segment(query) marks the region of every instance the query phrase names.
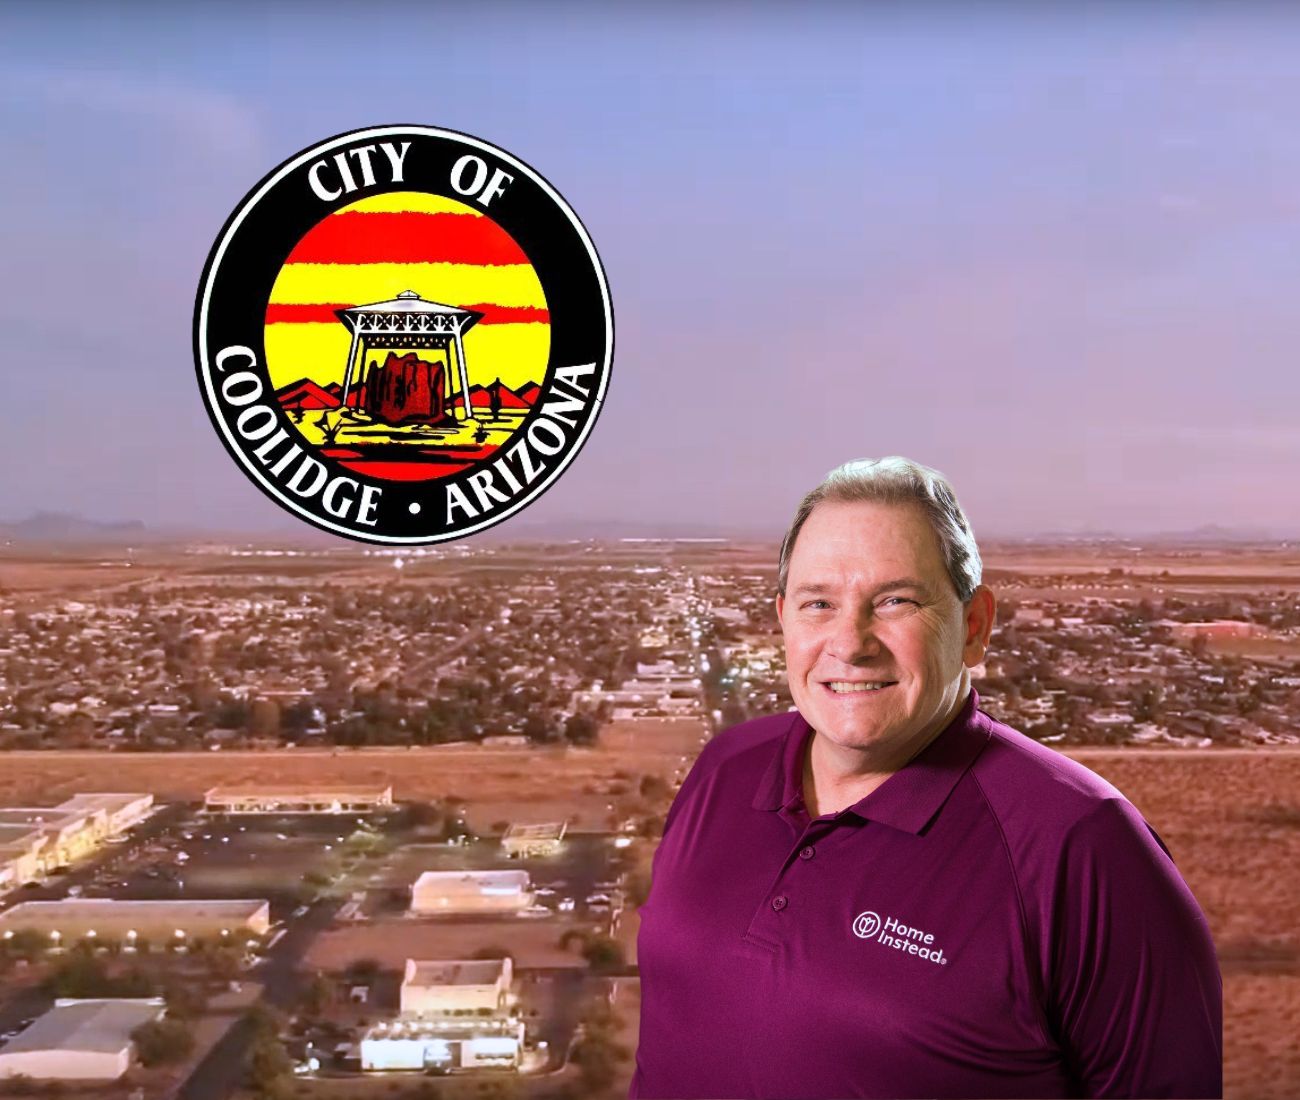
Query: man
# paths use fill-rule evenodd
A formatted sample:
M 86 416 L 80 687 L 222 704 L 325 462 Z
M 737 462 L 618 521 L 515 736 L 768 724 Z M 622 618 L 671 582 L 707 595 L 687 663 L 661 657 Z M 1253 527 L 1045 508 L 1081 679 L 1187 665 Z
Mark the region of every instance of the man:
M 934 470 L 898 458 L 848 463 L 804 498 L 782 545 L 777 602 L 796 712 L 753 720 L 721 733 L 706 745 L 669 810 L 638 937 L 643 1008 L 632 1097 L 1217 1097 L 1222 1095 L 1221 977 L 1205 919 L 1159 838 L 1117 790 L 1091 771 L 981 713 L 969 680 L 990 639 L 996 609 L 968 523 L 948 483 Z

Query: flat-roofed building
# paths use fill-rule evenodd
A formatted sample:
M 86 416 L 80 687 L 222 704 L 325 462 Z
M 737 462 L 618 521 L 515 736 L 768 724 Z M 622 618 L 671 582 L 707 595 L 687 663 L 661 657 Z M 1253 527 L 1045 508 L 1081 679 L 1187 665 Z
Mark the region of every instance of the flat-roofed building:
M 152 794 L 105 792 L 78 793 L 58 807 L 73 812 L 83 810 L 88 813 L 102 811 L 106 818 L 109 836 L 117 835 L 148 817 L 154 802 Z
M 148 815 L 153 804 L 153 795 L 136 793 L 82 793 L 55 806 L 43 807 L 0 807 L 0 864 L 7 868 L 10 883 L 19 883 L 36 880 L 58 867 L 65 867 L 97 850 L 105 841 L 118 835 Z
M 465 871 L 430 871 L 422 873 L 412 886 L 411 913 L 418 915 L 449 914 L 473 914 L 499 912 L 515 912 L 529 907 L 534 899 L 530 889 L 528 872 L 520 870 L 469 870 Z
M 360 1043 L 361 1067 L 368 1070 L 473 1068 L 491 1066 L 518 1068 L 526 1027 L 515 1011 L 516 1002 L 512 992 L 513 970 L 510 958 L 482 960 L 407 960 L 401 990 L 401 1013 L 396 1019 L 379 1022 L 365 1033 Z
M 502 1015 L 509 1010 L 513 975 L 511 958 L 477 960 L 407 960 L 400 992 L 400 1010 L 403 1015 L 438 1015 L 456 1012 L 483 1012 Z
M 52 901 L 25 901 L 0 913 L 0 938 L 29 929 L 53 937 L 57 933 L 58 942 L 65 945 L 87 938 L 116 941 L 129 946 L 140 940 L 154 945 L 194 938 L 265 934 L 270 928 L 268 900 L 261 899 L 217 900 L 125 900 L 94 898 L 83 898 Z
M 368 813 L 391 807 L 393 803 L 391 785 L 356 785 L 343 787 L 327 787 L 221 786 L 212 788 L 205 793 L 205 811 L 212 813 L 240 814 L 291 813 Z
M 522 858 L 540 855 L 551 855 L 558 852 L 567 828 L 567 821 L 535 824 L 523 824 L 511 823 L 502 838 L 502 847 L 510 858 Z
M 434 1018 L 399 1018 L 374 1024 L 363 1036 L 360 1045 L 361 1069 L 366 1070 L 448 1070 L 456 1068 L 518 1067 L 525 1036 L 524 1020 L 513 1017 Z
M 0 1049 L 0 1080 L 20 1075 L 39 1080 L 110 1080 L 120 1078 L 130 1066 L 135 1049 L 131 1034 L 137 1027 L 160 1018 L 165 1012 L 162 998 L 146 999 L 59 999 L 53 1007 Z

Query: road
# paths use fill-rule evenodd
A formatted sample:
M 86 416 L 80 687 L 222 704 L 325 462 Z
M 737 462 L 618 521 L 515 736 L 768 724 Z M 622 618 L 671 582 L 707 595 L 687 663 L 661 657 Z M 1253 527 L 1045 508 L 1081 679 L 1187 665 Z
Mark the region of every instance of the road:
M 286 932 L 271 951 L 267 962 L 259 969 L 258 978 L 264 985 L 263 1001 L 287 1013 L 293 1006 L 298 985 L 293 975 L 315 936 L 329 925 L 341 903 L 337 898 L 326 898 L 314 903 L 302 917 L 288 923 Z M 246 1062 L 253 1037 L 253 1028 L 242 1018 L 229 1030 L 195 1069 L 189 1078 L 174 1094 L 175 1100 L 227 1100 L 243 1082 Z

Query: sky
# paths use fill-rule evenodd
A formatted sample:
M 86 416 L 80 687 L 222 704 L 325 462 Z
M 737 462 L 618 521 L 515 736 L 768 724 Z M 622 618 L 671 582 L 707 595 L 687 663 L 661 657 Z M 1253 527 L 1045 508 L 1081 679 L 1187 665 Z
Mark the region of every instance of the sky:
M 505 525 L 621 523 L 780 533 L 802 494 L 844 460 L 900 453 L 944 471 L 980 535 L 1170 531 L 1214 525 L 1244 532 L 1300 533 L 1300 372 L 1295 363 L 1300 325 L 1300 9 L 1274 4 L 1076 4 L 1072 5 L 715 5 L 0 5 L 0 338 L 5 396 L 0 448 L 0 520 L 56 509 L 99 519 L 236 531 L 294 531 L 302 525 L 263 496 L 225 452 L 202 406 L 190 345 L 194 298 L 205 258 L 225 219 L 255 182 L 289 155 L 339 131 L 403 121 L 477 134 L 532 164 L 564 195 L 588 228 L 607 270 L 615 312 L 616 350 L 606 406 L 584 449 L 550 492 Z

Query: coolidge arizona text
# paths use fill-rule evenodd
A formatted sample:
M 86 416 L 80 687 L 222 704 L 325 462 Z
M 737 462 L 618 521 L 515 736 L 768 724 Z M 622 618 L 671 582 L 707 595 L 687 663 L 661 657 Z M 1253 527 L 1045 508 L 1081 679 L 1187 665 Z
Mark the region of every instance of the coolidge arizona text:
M 323 463 L 304 453 L 280 424 L 276 409 L 263 400 L 265 389 L 262 376 L 255 372 L 257 357 L 250 347 L 234 344 L 219 351 L 213 362 L 221 378 L 218 390 L 228 412 L 227 421 L 241 440 L 250 445 L 248 452 L 284 489 L 307 502 L 317 497 L 323 511 L 338 519 L 374 527 L 383 489 L 378 485 L 364 485 L 346 475 L 331 475 Z M 592 396 L 585 379 L 596 372 L 595 363 L 557 368 L 545 400 L 523 436 L 502 451 L 500 456 L 468 477 L 465 488 L 451 482 L 445 486 L 444 514 L 448 525 L 458 517 L 476 518 L 504 504 L 547 473 L 570 446 L 570 432 L 578 427 L 578 419 Z

